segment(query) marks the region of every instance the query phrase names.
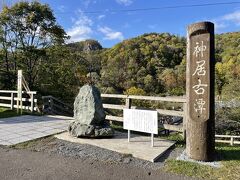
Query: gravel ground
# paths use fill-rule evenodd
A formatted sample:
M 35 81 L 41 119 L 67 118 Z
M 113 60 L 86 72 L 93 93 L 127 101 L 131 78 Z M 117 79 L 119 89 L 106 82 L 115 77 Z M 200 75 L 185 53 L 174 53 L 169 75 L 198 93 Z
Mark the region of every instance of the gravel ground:
M 93 160 L 107 162 L 113 164 L 128 164 L 132 166 L 146 168 L 144 169 L 157 170 L 161 168 L 162 168 L 166 159 L 175 158 L 179 156 L 182 152 L 183 150 L 184 149 L 180 148 L 171 149 L 165 153 L 163 157 L 158 160 L 158 162 L 154 163 L 144 160 L 132 157 L 132 155 L 130 154 L 123 154 L 109 150 L 90 145 L 86 144 L 79 144 L 66 141 L 62 140 L 52 137 L 48 137 L 48 138 L 38 140 L 31 144 L 30 143 L 28 147 L 23 147 L 30 150 L 51 153 L 49 154 L 54 153 L 62 155 L 66 157 L 71 157 L 85 159 L 91 159 Z M 16 146 L 16 148 L 22 148 L 21 144 L 20 146 Z
M 112 164 L 108 162 L 99 161 L 88 158 L 82 159 L 84 158 L 67 157 L 60 154 L 53 153 L 39 152 L 35 152 L 28 149 L 15 149 L 3 147 L 0 146 L 0 179 L 3 180 L 146 180 L 154 180 L 158 179 L 165 180 L 188 180 L 192 178 L 190 178 L 178 175 L 168 173 L 157 170 L 156 171 L 143 168 L 135 167 L 122 163 L 116 164 Z
M 166 153 L 165 156 L 156 163 L 153 163 L 135 158 L 130 155 L 118 153 L 86 144 L 77 144 L 57 139 L 53 137 L 47 137 L 49 138 L 39 139 L 39 140 L 21 144 L 11 147 L 0 146 L 0 180 L 33 180 L 67 180 L 76 179 L 98 180 L 110 180 L 114 179 L 125 180 L 131 179 L 142 180 L 149 179 L 156 180 L 154 179 L 169 180 L 191 180 L 191 178 L 164 172 L 161 169 L 165 160 L 169 158 L 175 158 L 184 150 L 177 148 Z

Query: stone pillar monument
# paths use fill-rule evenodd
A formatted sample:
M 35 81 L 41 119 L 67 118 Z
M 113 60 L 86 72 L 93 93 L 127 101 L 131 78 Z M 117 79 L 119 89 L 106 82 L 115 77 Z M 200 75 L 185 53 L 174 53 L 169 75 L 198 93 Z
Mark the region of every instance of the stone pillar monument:
M 187 75 L 186 73 L 187 81 L 186 85 L 187 93 L 187 112 L 186 135 L 186 152 L 188 157 L 195 160 L 206 161 L 213 161 L 215 157 L 215 118 L 214 95 L 214 70 L 215 66 L 214 37 L 214 24 L 210 22 L 200 22 L 188 26 L 187 45 Z

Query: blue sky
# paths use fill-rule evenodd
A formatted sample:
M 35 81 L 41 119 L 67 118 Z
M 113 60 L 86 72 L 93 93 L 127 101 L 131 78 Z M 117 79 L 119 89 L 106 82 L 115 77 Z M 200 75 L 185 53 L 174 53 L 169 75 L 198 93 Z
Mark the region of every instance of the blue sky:
M 185 36 L 187 25 L 195 22 L 208 20 L 214 22 L 216 27 L 216 33 L 239 31 L 240 25 L 240 0 L 239 0 L 239 4 L 197 7 L 163 9 L 147 11 L 125 12 L 113 12 L 110 10 L 117 10 L 166 7 L 173 6 L 197 4 L 217 3 L 228 2 L 233 2 L 233 0 L 200 0 L 196 1 L 192 0 L 66 0 L 41 0 L 42 3 L 47 3 L 53 9 L 58 22 L 72 38 L 68 42 L 75 42 L 90 38 L 98 40 L 104 47 L 111 47 L 122 40 L 132 38 L 145 33 L 156 32 L 158 33 L 167 32 L 178 35 Z M 95 11 L 100 11 L 97 13 L 89 13 Z

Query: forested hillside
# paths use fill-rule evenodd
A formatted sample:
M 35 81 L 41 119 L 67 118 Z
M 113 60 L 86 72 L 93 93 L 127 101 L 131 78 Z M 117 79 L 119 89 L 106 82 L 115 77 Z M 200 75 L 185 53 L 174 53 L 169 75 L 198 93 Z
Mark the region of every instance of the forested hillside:
M 84 50 L 84 46 L 88 46 L 90 41 L 94 47 L 101 47 L 97 41 L 89 40 L 83 42 L 72 44 L 69 47 L 74 50 L 79 49 L 78 53 L 84 55 L 86 61 L 91 62 L 88 66 L 92 66 L 92 70 L 88 69 L 87 73 L 92 72 L 92 75 L 95 79 L 97 84 L 104 92 L 113 93 L 125 93 L 129 92 L 133 93 L 150 94 L 180 95 L 185 94 L 186 44 L 186 40 L 184 37 L 180 37 L 166 33 L 151 33 L 149 34 L 145 34 L 138 37 L 126 40 L 109 49 L 93 48 L 89 48 L 89 51 Z M 215 43 L 216 47 L 216 95 L 224 99 L 231 99 L 240 97 L 239 81 L 240 75 L 240 34 L 239 32 L 216 35 Z
M 146 34 L 132 39 L 126 40 L 118 44 L 102 53 L 101 83 L 103 87 L 109 87 L 110 92 L 122 93 L 134 87 L 141 89 L 148 94 L 158 94 L 175 91 L 178 94 L 183 94 L 185 81 L 184 73 L 184 69 L 186 42 L 184 38 L 175 36 L 168 33 L 156 34 L 158 33 L 152 33 L 150 34 Z
M 227 99 L 240 98 L 240 85 L 239 87 L 240 81 L 240 32 L 234 32 L 236 33 L 231 33 L 221 34 L 216 36 L 216 62 L 217 60 L 216 67 L 216 80 L 217 94 Z
M 150 33 L 132 39 L 126 40 L 107 50 L 102 53 L 102 66 L 101 73 L 102 87 L 108 87 L 109 92 L 115 92 L 122 93 L 134 87 L 147 94 L 155 94 L 178 95 L 185 94 L 185 70 L 186 60 L 185 56 L 186 48 L 186 39 L 182 37 L 178 37 L 167 33 L 158 34 L 154 33 Z M 240 97 L 240 70 L 240 32 L 239 32 L 216 35 L 215 39 L 216 53 L 216 94 L 219 98 L 226 99 L 234 99 Z

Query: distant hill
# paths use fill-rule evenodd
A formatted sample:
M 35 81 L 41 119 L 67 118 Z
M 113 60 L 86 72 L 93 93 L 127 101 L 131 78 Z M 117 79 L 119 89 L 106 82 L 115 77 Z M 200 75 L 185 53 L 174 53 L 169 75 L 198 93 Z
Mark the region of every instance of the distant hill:
M 112 92 L 122 93 L 133 87 L 139 88 L 148 94 L 152 94 L 167 93 L 171 95 L 180 95 L 185 93 L 185 80 L 186 58 L 186 41 L 185 37 L 178 36 L 167 33 L 147 33 L 140 36 L 122 41 L 111 48 L 105 49 L 102 46 L 98 41 L 92 40 L 88 40 L 75 43 L 71 43 L 67 45 L 74 52 L 83 52 L 92 69 L 99 74 L 101 80 L 100 85 L 105 88 L 110 88 Z M 232 33 L 216 34 L 215 42 L 216 48 L 216 80 L 217 94 L 227 91 L 227 87 L 237 80 L 240 75 L 240 32 L 234 32 Z M 86 52 L 91 52 L 91 57 L 86 56 Z
M 216 35 L 216 62 L 217 60 L 216 67 L 216 82 L 217 94 L 221 96 L 224 99 L 229 99 L 240 98 L 240 88 L 239 83 L 240 85 L 240 32 L 234 32 L 230 33 L 227 33 Z
M 71 48 L 72 51 L 82 51 L 87 52 L 91 51 L 102 50 L 103 48 L 101 44 L 97 41 L 96 40 L 88 39 L 88 40 L 72 43 L 67 44 L 67 46 Z
M 174 35 L 167 33 L 152 33 L 148 34 L 144 34 L 140 36 L 130 39 L 122 41 L 124 42 L 119 43 L 113 47 L 106 50 L 102 53 L 102 66 L 101 75 L 103 86 L 112 87 L 116 91 L 121 93 L 132 87 L 136 87 L 142 89 L 148 93 L 160 93 L 164 91 L 164 84 L 163 80 L 165 77 L 163 73 L 167 69 L 171 68 L 175 68 L 175 66 L 180 65 L 183 60 L 185 56 L 186 48 L 186 43 L 185 38 Z

